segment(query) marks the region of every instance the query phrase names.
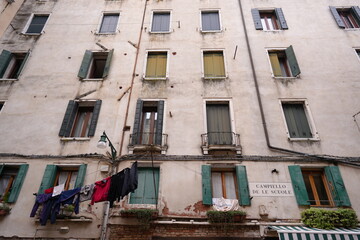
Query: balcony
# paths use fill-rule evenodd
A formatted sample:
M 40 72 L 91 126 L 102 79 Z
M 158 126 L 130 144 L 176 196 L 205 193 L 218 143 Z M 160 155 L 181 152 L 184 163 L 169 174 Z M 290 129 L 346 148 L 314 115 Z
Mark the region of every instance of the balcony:
M 209 132 L 201 135 L 202 141 L 201 147 L 205 155 L 209 154 L 209 151 L 233 151 L 240 155 L 242 150 L 240 143 L 240 135 L 233 132 Z
M 149 151 L 151 146 L 151 149 L 162 154 L 166 154 L 167 149 L 168 147 L 167 143 L 167 139 L 168 135 L 166 134 L 162 134 L 151 132 L 140 132 L 138 133 L 130 134 L 129 144 L 128 146 L 129 154 L 133 154 L 135 152 L 142 152 Z

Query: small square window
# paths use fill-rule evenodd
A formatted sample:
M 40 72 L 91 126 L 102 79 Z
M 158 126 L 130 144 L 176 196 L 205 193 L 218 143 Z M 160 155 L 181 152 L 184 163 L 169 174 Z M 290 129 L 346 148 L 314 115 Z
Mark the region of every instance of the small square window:
M 113 53 L 113 49 L 107 52 L 95 52 L 88 50 L 87 49 L 84 56 L 79 70 L 78 77 L 82 79 L 103 79 L 107 77 L 109 73 L 111 60 L 112 58 Z
M 263 29 L 264 30 L 277 30 L 281 29 L 277 18 L 275 14 L 275 12 L 260 12 L 261 21 Z
M 63 184 L 64 184 L 64 190 L 69 190 L 74 189 L 76 181 L 78 174 L 78 167 L 73 168 L 65 167 L 59 167 L 58 165 L 55 180 L 53 186 L 57 186 Z
M 48 14 L 44 15 L 40 15 L 35 14 L 32 18 L 28 27 L 26 31 L 26 34 L 38 34 L 42 33 L 44 27 L 49 17 L 49 15 Z
M 153 15 L 151 30 L 151 32 L 160 32 L 158 33 L 170 32 L 170 12 L 154 12 Z
M 167 77 L 167 52 L 155 52 L 149 51 L 147 54 L 145 77 L 145 79 L 166 79 Z
M 24 180 L 28 169 L 28 164 L 24 164 L 20 165 L 0 165 L 0 201 L 8 202 L 12 203 L 15 202 L 19 194 Z
M 284 50 L 268 50 L 269 57 L 272 69 L 273 76 L 282 78 L 283 77 L 295 77 L 299 75 L 300 73 L 300 69 L 293 49 L 292 46 L 291 46 Z
M 104 13 L 101 24 L 99 31 L 99 33 L 104 33 L 102 34 L 110 33 L 114 33 L 116 32 L 117 24 L 118 26 L 119 13 L 106 13 L 105 15 Z
M 203 77 L 206 79 L 226 78 L 224 60 L 223 51 L 203 51 L 203 68 L 204 66 L 203 72 L 204 70 Z
M 284 16 L 283 12 L 281 8 L 276 8 L 272 10 L 261 10 L 254 8 L 256 9 L 251 9 L 251 11 L 255 25 L 255 28 L 258 30 L 272 31 L 277 30 L 283 30 L 288 29 L 287 23 Z
M 301 138 L 305 139 L 314 138 L 314 134 L 311 129 L 309 121 L 306 110 L 304 104 L 304 102 L 283 102 L 282 105 L 283 110 L 287 127 L 289 136 L 291 138 L 297 138 L 301 139 Z
M 0 78 L 5 79 L 18 79 L 19 76 L 23 68 L 27 58 L 29 54 L 29 52 L 25 53 L 21 53 L 6 51 L 8 50 L 3 50 L 0 56 Z
M 215 31 L 220 31 L 221 29 L 220 24 L 219 11 L 202 11 L 201 14 L 202 27 L 201 30 L 202 32 Z
M 216 170 L 212 170 L 211 178 L 212 184 L 212 192 L 213 198 L 238 199 L 238 195 L 237 190 L 238 189 L 235 171 L 222 171 L 218 170 L 214 169 Z

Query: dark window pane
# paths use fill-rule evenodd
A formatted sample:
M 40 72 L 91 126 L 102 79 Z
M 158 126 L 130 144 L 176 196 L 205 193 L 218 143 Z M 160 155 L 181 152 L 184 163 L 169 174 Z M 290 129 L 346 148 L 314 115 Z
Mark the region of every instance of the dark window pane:
M 41 33 L 46 22 L 48 18 L 48 16 L 43 16 L 34 15 L 34 16 L 28 28 L 26 33 Z
M 315 199 L 311 186 L 309 176 L 309 174 L 305 173 L 303 173 L 304 180 L 307 192 L 309 197 L 310 205 L 316 205 Z
M 313 177 L 316 189 L 320 202 L 321 205 L 328 205 L 330 204 L 329 199 L 327 195 L 327 194 L 323 181 L 322 176 L 319 172 L 318 174 L 314 174 Z

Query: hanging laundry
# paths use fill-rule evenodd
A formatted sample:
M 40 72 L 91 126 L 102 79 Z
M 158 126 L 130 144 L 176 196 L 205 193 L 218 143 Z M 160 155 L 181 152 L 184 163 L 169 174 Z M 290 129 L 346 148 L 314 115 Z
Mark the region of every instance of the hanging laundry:
M 54 205 L 53 209 L 51 212 L 51 222 L 52 224 L 56 222 L 56 217 L 60 212 L 60 206 L 63 205 L 61 206 L 68 204 L 74 205 L 74 210 L 75 214 L 78 214 L 79 212 L 79 195 L 81 188 L 75 188 L 75 189 L 64 191 L 62 192 Z
M 81 188 L 80 193 L 80 202 L 87 201 L 87 200 L 91 200 L 92 198 L 92 197 L 94 190 L 95 184 L 89 184 L 91 185 L 86 185 Z
M 61 194 L 64 190 L 65 184 L 61 184 L 59 185 L 54 187 L 53 190 L 52 197 L 53 195 L 53 197 Z
M 111 181 L 111 177 L 108 177 L 100 181 L 95 182 L 95 185 L 93 194 L 91 204 L 92 205 L 96 202 L 108 201 L 108 195 Z

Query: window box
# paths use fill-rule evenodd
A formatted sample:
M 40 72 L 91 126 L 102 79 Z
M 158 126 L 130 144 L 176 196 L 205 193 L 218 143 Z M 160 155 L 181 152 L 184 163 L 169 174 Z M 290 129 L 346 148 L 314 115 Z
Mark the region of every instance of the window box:
M 127 210 L 121 210 L 120 213 L 121 217 L 128 218 L 137 218 L 137 219 L 141 224 L 145 225 L 149 225 L 150 221 L 157 219 L 158 215 L 158 210 L 150 209 L 129 209 Z
M 207 211 L 207 216 L 210 223 L 233 223 L 244 222 L 245 218 L 246 218 L 246 212 L 242 211 L 223 211 L 225 212 L 217 211 Z

